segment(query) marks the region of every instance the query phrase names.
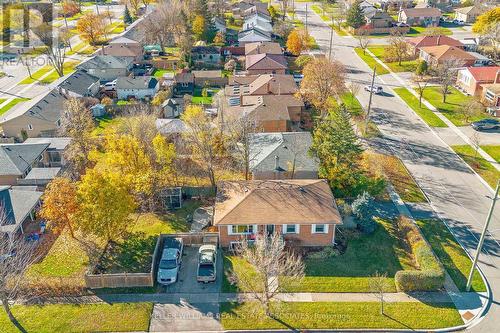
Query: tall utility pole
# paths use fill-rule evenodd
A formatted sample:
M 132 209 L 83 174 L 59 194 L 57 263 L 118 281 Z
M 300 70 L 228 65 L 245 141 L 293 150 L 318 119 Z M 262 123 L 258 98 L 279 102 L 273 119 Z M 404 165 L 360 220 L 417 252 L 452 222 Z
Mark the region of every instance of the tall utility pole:
M 373 93 L 373 89 L 376 72 L 376 66 L 375 64 L 373 71 L 370 89 L 370 93 L 369 100 L 366 117 L 365 122 L 365 135 L 368 131 L 368 126 L 370 114 L 372 98 Z
M 307 34 L 308 32 L 308 5 L 306 2 L 305 11 L 305 28 Z
M 331 62 L 332 58 L 332 54 L 333 40 L 334 30 L 332 26 L 331 29 L 330 39 L 329 52 L 329 56 L 328 58 Z
M 480 253 L 481 253 L 484 241 L 489 224 L 493 215 L 495 204 L 496 203 L 500 187 L 500 178 L 497 183 L 495 194 L 492 200 L 491 206 L 484 226 L 480 238 L 473 263 L 468 278 L 466 287 L 466 291 L 469 292 L 471 287 L 473 275 L 476 268 Z

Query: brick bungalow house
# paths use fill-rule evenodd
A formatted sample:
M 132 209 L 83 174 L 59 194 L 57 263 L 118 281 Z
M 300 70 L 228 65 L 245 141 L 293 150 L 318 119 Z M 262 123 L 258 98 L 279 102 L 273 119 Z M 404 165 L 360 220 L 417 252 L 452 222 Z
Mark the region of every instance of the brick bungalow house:
M 442 35 L 436 36 L 420 36 L 406 39 L 407 43 L 409 44 L 412 49 L 414 55 L 418 55 L 420 51 L 420 48 L 434 46 L 447 45 L 462 49 L 464 49 L 464 45 L 459 41 L 450 37 Z
M 109 42 L 109 45 L 98 51 L 98 54 L 103 55 L 107 55 L 119 57 L 125 57 L 133 59 L 133 61 L 142 61 L 143 57 L 144 50 L 142 45 L 138 42 L 134 40 L 124 37 L 120 37 Z
M 333 197 L 331 190 L 326 180 L 319 180 L 257 180 L 222 182 L 218 185 L 214 212 L 213 225 L 217 227 L 221 246 L 230 247 L 244 239 L 252 240 L 259 234 L 267 234 L 280 233 L 286 241 L 291 241 L 300 246 L 325 246 L 333 244 L 337 225 L 342 224 L 342 220 Z
M 245 68 L 248 75 L 267 74 L 285 74 L 287 67 L 287 62 L 284 56 L 279 54 L 257 54 L 246 56 L 245 63 Z
M 398 21 L 409 25 L 410 26 L 438 26 L 441 15 L 441 11 L 437 8 L 405 8 L 400 11 L 398 17 Z
M 464 7 L 455 9 L 455 19 L 467 23 L 473 23 L 475 22 L 477 17 L 483 13 L 484 11 L 481 7 L 477 6 L 471 6 L 467 7 Z
M 456 83 L 458 87 L 469 95 L 481 97 L 482 93 L 482 85 L 489 84 L 500 83 L 500 66 L 495 66 L 493 67 L 470 67 L 464 68 L 458 71 L 457 79 Z
M 421 47 L 419 57 L 424 60 L 430 65 L 437 65 L 442 63 L 448 60 L 459 60 L 462 62 L 461 66 L 471 66 L 475 64 L 477 58 L 471 54 L 459 48 L 453 46 L 445 45 L 438 46 Z

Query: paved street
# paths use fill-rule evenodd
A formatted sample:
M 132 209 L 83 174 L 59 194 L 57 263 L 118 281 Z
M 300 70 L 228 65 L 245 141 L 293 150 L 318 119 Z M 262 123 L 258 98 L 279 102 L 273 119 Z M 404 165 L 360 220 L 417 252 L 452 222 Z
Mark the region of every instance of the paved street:
M 398 154 L 429 198 L 431 207 L 446 222 L 469 253 L 474 254 L 476 245 L 491 202 L 492 190 L 486 186 L 459 157 L 455 155 L 441 138 L 434 132 L 396 96 L 392 89 L 400 84 L 395 80 L 388 85 L 377 77 L 376 83 L 383 85 L 388 94 L 384 96 L 374 96 L 372 106 L 373 118 L 386 138 L 375 142 L 380 148 Z M 500 295 L 500 263 L 498 241 L 500 234 L 500 207 L 496 207 L 490 229 L 491 233 L 486 241 L 484 251 L 479 265 L 487 277 L 494 295 Z M 344 63 L 349 72 L 348 79 L 361 84 L 369 84 L 371 73 L 369 67 L 353 52 L 358 43 L 354 38 L 335 35 L 333 52 L 334 58 Z M 323 51 L 329 50 L 330 30 L 314 12 L 308 9 L 309 32 L 316 40 Z M 492 301 L 486 318 L 471 331 L 491 332 L 496 331 L 500 308 L 496 302 Z M 305 21 L 305 3 L 296 3 L 297 17 Z M 368 103 L 368 93 L 362 90 L 357 97 L 365 108 Z

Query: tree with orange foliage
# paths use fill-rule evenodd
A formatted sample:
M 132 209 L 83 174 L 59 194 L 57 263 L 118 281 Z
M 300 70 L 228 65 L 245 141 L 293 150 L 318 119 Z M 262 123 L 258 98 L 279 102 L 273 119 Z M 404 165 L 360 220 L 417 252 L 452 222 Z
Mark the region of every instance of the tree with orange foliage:
M 293 54 L 298 56 L 299 55 L 304 51 L 308 49 L 308 44 L 309 36 L 307 32 L 303 29 L 294 29 L 289 35 L 287 41 L 286 46 L 288 50 L 289 51 Z
M 102 41 L 106 33 L 106 27 L 105 18 L 101 15 L 96 14 L 92 12 L 89 12 L 82 16 L 78 21 L 76 25 L 76 28 L 79 33 L 81 38 L 85 41 L 92 45 L 95 45 Z
M 62 231 L 66 226 L 72 238 L 76 238 L 74 234 L 74 230 L 73 223 L 74 215 L 78 210 L 78 205 L 76 199 L 77 186 L 69 178 L 59 177 L 51 181 L 47 187 L 43 197 L 43 205 L 40 213 L 42 217 L 48 221 L 50 226 L 56 230 Z

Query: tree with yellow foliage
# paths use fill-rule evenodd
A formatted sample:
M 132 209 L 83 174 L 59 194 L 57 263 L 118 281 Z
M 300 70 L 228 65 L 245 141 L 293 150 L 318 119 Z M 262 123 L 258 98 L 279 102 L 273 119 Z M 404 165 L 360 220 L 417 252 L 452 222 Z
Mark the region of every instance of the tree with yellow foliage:
M 299 55 L 304 51 L 308 49 L 309 37 L 308 33 L 303 29 L 294 29 L 289 35 L 286 44 L 287 49 L 293 54 L 298 56 Z
M 192 30 L 197 40 L 201 40 L 205 32 L 206 24 L 206 22 L 204 16 L 200 15 L 196 15 L 193 21 L 192 26 Z
M 67 228 L 72 238 L 76 238 L 74 234 L 74 217 L 78 210 L 78 205 L 76 199 L 76 195 L 77 189 L 75 183 L 67 178 L 59 177 L 51 181 L 44 192 L 42 208 L 40 212 L 41 217 L 48 221 L 50 227 L 57 231 L 62 231 L 62 229 Z
M 101 15 L 96 14 L 92 12 L 90 12 L 83 15 L 78 21 L 76 25 L 76 28 L 82 39 L 92 45 L 96 45 L 103 41 L 103 37 L 105 36 L 106 32 L 106 25 L 105 18 Z

